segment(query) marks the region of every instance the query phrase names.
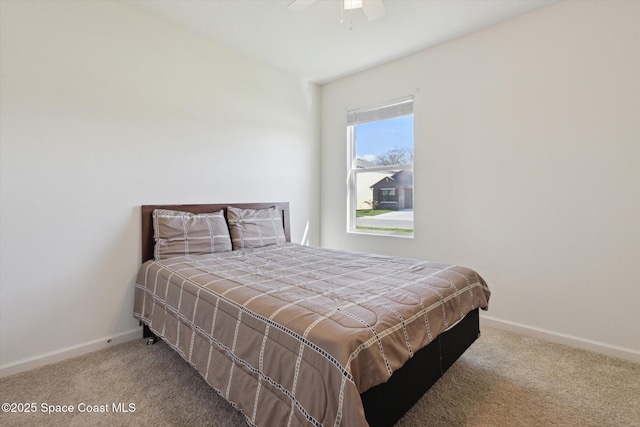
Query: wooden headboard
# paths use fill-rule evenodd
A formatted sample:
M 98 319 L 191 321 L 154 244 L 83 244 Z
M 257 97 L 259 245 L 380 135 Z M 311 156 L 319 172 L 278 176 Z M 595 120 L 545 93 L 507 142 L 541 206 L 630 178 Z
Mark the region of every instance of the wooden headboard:
M 216 204 L 165 205 L 143 205 L 141 208 L 141 229 L 142 245 L 141 250 L 142 258 L 142 262 L 153 259 L 154 255 L 153 218 L 153 213 L 154 209 L 165 209 L 181 211 L 193 213 L 205 213 L 218 211 L 222 209 L 226 218 L 226 208 L 229 206 L 245 209 L 262 209 L 274 206 L 280 210 L 282 216 L 286 241 L 291 242 L 290 229 L 289 202 L 277 202 L 275 203 L 238 203 Z

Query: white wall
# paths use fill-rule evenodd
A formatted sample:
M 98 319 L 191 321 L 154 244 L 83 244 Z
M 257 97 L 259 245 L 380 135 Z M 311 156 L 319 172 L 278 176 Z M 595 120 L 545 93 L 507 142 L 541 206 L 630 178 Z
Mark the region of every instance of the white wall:
M 640 56 L 640 1 L 572 1 L 563 2 L 394 62 L 323 86 L 322 93 L 321 241 L 323 246 L 406 256 L 460 264 L 474 268 L 487 280 L 493 292 L 488 314 L 498 323 L 555 336 L 640 360 Z M 346 178 L 345 109 L 374 104 L 415 93 L 415 239 L 346 234 Z
M 0 49 L 1 83 L 1 208 L 0 365 L 3 375 L 93 349 L 139 335 L 138 323 L 132 317 L 134 281 L 140 259 L 139 208 L 141 204 L 270 201 L 291 202 L 293 241 L 318 244 L 319 138 L 319 88 L 115 2 L 46 1 L 38 2 L 1 1 Z

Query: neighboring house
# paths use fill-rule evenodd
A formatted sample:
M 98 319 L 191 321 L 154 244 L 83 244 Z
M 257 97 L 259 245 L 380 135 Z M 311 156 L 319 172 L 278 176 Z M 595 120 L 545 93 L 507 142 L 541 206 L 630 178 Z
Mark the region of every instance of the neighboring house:
M 387 172 L 369 172 L 367 173 L 359 174 L 357 181 L 357 189 L 356 187 L 357 195 L 357 209 L 362 209 L 366 210 L 371 209 L 371 205 L 368 202 L 375 200 L 373 196 L 372 189 L 375 184 L 383 179 L 392 175 Z
M 371 209 L 371 205 L 366 202 L 371 202 L 373 199 L 372 189 L 373 185 L 386 177 L 390 177 L 392 174 L 388 172 L 366 172 L 358 175 L 356 187 L 356 202 L 357 209 Z M 357 159 L 357 167 L 362 168 L 375 166 L 375 164 L 363 159 Z
M 377 209 L 393 210 L 408 209 L 413 209 L 413 175 L 412 170 L 402 170 L 390 176 L 385 177 L 371 186 L 373 194 L 373 200 L 377 202 Z

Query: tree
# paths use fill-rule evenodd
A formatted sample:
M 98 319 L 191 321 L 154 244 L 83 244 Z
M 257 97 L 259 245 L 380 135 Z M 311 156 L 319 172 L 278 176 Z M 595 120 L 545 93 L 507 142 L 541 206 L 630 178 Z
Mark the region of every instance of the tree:
M 408 164 L 412 163 L 413 159 L 413 154 L 412 150 L 407 147 L 397 147 L 392 148 L 376 157 L 375 163 L 380 166 L 401 165 Z
M 378 201 L 374 200 L 369 200 L 371 201 L 365 201 L 362 203 L 369 205 L 371 207 L 371 211 L 376 209 L 378 204 Z

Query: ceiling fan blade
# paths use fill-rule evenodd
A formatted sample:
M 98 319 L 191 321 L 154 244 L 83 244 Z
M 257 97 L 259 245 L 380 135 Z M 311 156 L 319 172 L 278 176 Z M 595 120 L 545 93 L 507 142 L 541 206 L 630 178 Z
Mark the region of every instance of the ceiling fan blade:
M 384 5 L 382 0 L 363 0 L 363 10 L 369 21 L 373 21 L 381 17 L 386 13 L 386 8 Z
M 295 11 L 301 11 L 306 9 L 307 8 L 317 0 L 293 0 L 288 6 L 289 9 Z

